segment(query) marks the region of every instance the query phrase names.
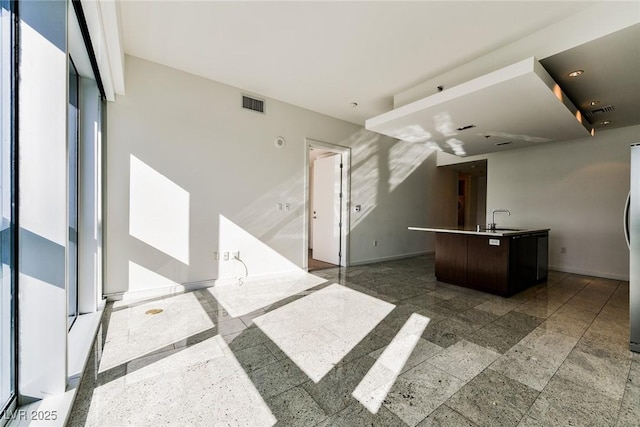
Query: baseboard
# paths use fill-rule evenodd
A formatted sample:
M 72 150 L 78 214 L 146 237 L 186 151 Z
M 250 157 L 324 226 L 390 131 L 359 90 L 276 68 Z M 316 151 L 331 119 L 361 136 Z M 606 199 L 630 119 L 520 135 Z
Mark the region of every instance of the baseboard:
M 592 271 L 572 268 L 570 267 L 549 265 L 549 270 L 552 270 L 567 273 L 601 278 L 608 279 L 624 281 L 629 281 L 629 275 L 597 271 Z
M 348 266 L 354 266 L 370 264 L 378 262 L 397 260 L 403 259 L 410 258 L 423 255 L 430 255 L 435 254 L 435 251 L 427 251 L 423 252 L 420 252 L 408 254 L 397 255 L 385 257 L 376 258 L 372 259 L 355 261 L 351 261 Z
M 130 291 L 126 291 L 107 294 L 103 295 L 108 301 L 135 300 L 140 300 L 175 295 L 220 285 L 236 284 L 240 280 L 247 282 L 266 280 L 279 277 L 284 275 L 301 274 L 308 274 L 303 269 L 263 274 L 245 277 L 216 278 L 201 280 L 203 281 L 189 282 L 163 287 Z
M 109 301 L 134 300 L 140 300 L 175 295 L 184 293 L 213 286 L 215 283 L 215 279 L 191 283 L 187 283 L 180 285 L 173 285 L 164 287 L 131 291 L 127 291 L 105 294 L 104 297 Z

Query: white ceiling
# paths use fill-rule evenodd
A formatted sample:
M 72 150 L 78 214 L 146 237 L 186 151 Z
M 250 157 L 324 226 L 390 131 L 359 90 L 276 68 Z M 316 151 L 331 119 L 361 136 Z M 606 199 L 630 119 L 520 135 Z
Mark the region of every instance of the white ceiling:
M 580 45 L 544 59 L 541 63 L 567 95 L 584 114 L 586 119 L 598 130 L 606 128 L 622 127 L 640 124 L 640 24 L 637 24 Z M 569 71 L 583 69 L 586 73 L 576 78 L 569 77 Z M 609 125 L 602 125 L 604 120 L 611 121 Z M 591 101 L 597 101 L 597 105 L 591 105 Z M 599 112 L 602 108 L 607 112 Z
M 640 123 L 640 2 L 597 1 L 423 1 L 405 2 L 357 1 L 229 2 L 207 1 L 121 0 L 119 4 L 125 53 L 139 57 L 233 86 L 261 97 L 272 98 L 361 125 L 367 120 L 388 112 L 396 107 L 438 92 L 437 85 L 448 89 L 529 57 L 536 57 L 596 131 Z M 467 143 L 466 154 L 511 149 L 533 144 L 529 138 L 515 138 L 545 128 L 529 122 L 543 111 L 553 115 L 546 107 L 538 106 L 536 111 L 509 118 L 509 145 L 496 145 L 497 138 Z M 586 72 L 578 79 L 568 79 L 567 72 L 582 67 Z M 611 105 L 616 108 L 603 114 L 589 115 L 593 110 Z M 543 138 L 549 142 L 567 136 L 557 133 Z M 505 133 L 504 129 L 487 129 L 482 135 Z M 456 107 L 468 108 L 467 98 L 460 100 Z M 439 144 L 445 151 L 456 152 L 455 147 Z M 488 103 L 483 99 L 472 103 L 479 108 Z M 598 106 L 587 105 L 594 98 L 601 102 Z
M 460 156 L 468 156 L 556 141 L 563 141 L 588 136 L 591 130 L 577 113 L 577 108 L 566 99 L 552 78 L 535 58 L 531 57 L 519 62 L 397 108 L 391 111 L 367 120 L 365 128 L 409 142 L 424 143 L 429 147 Z
M 273 98 L 362 125 L 365 120 L 393 109 L 393 95 L 485 55 L 550 25 L 580 12 L 597 3 L 572 1 L 444 2 L 289 2 L 123 1 L 120 5 L 125 53 L 231 85 L 264 97 Z M 349 106 L 357 101 L 357 109 Z

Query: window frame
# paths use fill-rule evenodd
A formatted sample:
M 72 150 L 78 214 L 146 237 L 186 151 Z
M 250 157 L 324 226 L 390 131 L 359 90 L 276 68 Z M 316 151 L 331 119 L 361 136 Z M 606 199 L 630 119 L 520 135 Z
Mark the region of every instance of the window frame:
M 8 246 L 10 253 L 9 263 L 11 294 L 11 353 L 10 374 L 12 387 L 6 401 L 0 402 L 0 425 L 4 425 L 11 421 L 13 413 L 17 407 L 18 397 L 18 336 L 19 322 L 17 298 L 18 292 L 18 279 L 17 270 L 19 253 L 17 236 L 19 212 L 18 159 L 18 119 L 19 51 L 18 46 L 19 40 L 18 1 L 0 0 L 0 8 L 8 12 L 8 19 L 2 24 L 8 24 L 9 28 L 0 28 L 4 35 L 8 35 L 8 40 L 2 37 L 0 51 L 7 50 L 6 57 L 3 52 L 0 64 L 3 68 L 2 79 L 8 79 L 9 93 L 4 93 L 0 101 L 8 109 L 9 143 L 9 157 L 2 160 L 2 167 L 9 166 L 9 173 L 10 209 Z

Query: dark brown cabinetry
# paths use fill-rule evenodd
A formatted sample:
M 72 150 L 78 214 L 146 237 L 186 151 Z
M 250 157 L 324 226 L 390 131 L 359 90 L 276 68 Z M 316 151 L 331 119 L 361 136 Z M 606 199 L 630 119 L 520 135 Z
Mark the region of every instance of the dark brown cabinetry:
M 509 237 L 490 238 L 485 236 L 467 235 L 467 285 L 474 288 L 488 291 L 493 293 L 504 294 L 508 288 L 509 276 L 509 269 L 505 268 L 508 261 L 510 246 Z
M 435 271 L 436 277 L 453 284 L 460 284 L 467 282 L 467 256 L 466 243 L 461 238 L 466 236 L 444 233 L 436 233 Z M 461 245 L 465 246 L 464 250 Z
M 436 276 L 438 280 L 454 284 L 505 296 L 515 293 L 547 277 L 547 260 L 548 232 L 503 236 L 479 235 L 474 234 L 436 233 Z

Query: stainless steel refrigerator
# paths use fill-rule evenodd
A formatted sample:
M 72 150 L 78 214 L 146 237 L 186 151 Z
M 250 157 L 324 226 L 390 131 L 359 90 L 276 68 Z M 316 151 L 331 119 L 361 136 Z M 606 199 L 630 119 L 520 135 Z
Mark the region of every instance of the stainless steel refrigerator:
M 624 221 L 627 241 L 630 251 L 630 349 L 635 352 L 640 352 L 640 144 L 635 144 L 631 146 L 631 160 L 630 191 L 625 210 L 625 219 Z

